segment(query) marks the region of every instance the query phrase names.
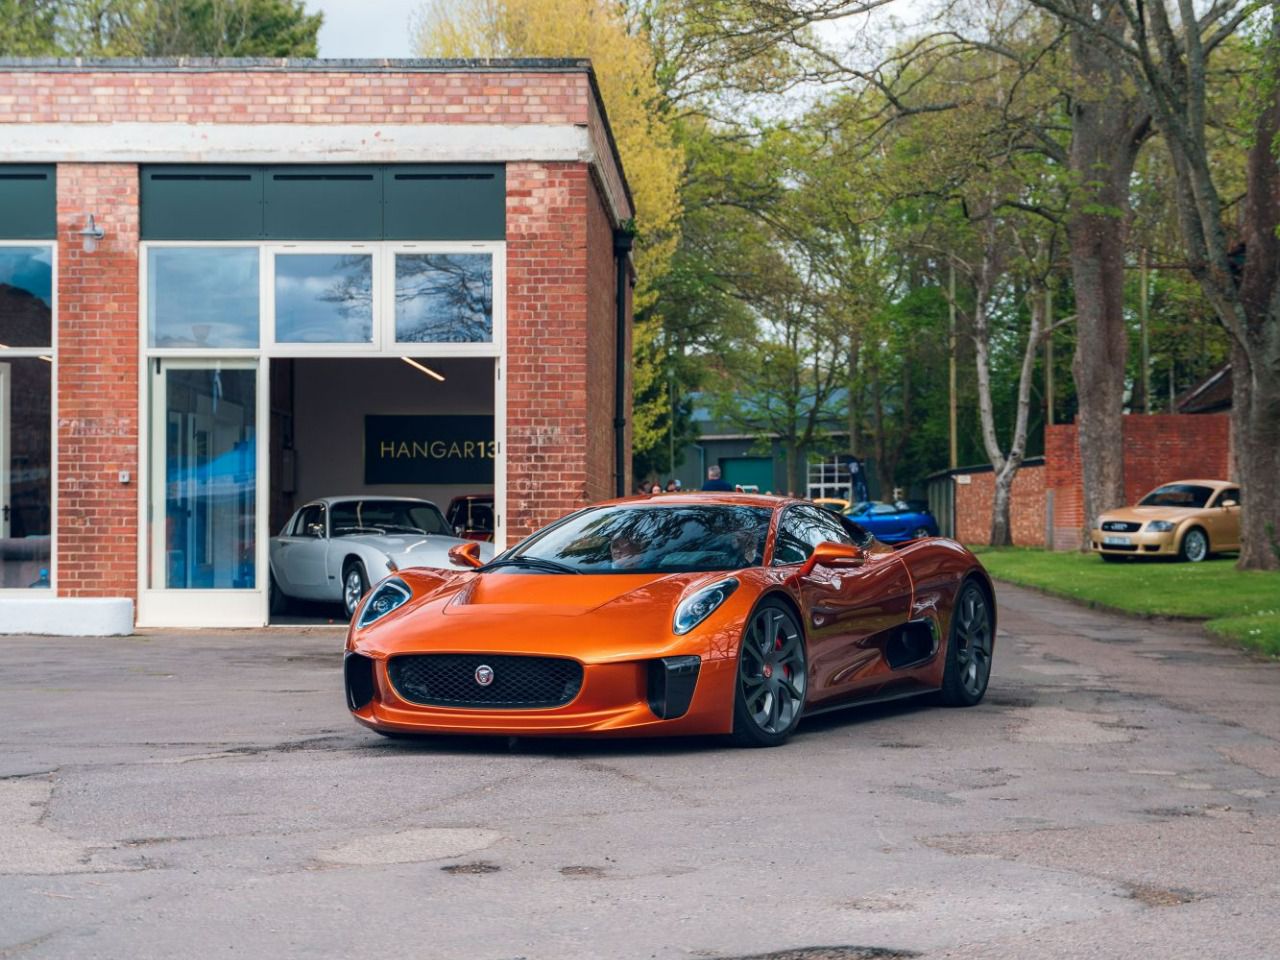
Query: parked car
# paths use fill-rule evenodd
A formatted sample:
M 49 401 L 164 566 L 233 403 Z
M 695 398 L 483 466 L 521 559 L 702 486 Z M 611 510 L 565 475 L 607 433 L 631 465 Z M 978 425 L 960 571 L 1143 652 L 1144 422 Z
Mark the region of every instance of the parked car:
M 280 612 L 287 598 L 341 602 L 349 618 L 370 586 L 396 568 L 449 568 L 449 549 L 469 542 L 456 536 L 434 503 L 423 499 L 383 497 L 332 497 L 315 500 L 300 508 L 270 543 L 271 604 L 273 612 Z M 477 544 L 481 557 L 492 557 L 492 544 Z
M 939 530 L 936 519 L 928 510 L 904 501 L 894 503 L 879 501 L 863 501 L 850 507 L 844 514 L 883 541 L 891 544 L 924 537 L 938 536 Z
M 943 704 L 968 707 L 981 701 L 988 685 L 997 623 L 992 585 L 976 556 L 956 542 L 927 539 L 895 550 L 847 519 L 797 499 L 701 492 L 622 500 L 584 508 L 542 529 L 486 564 L 475 555 L 482 544 L 468 543 L 453 552 L 475 568 L 464 571 L 405 570 L 382 580 L 363 601 L 349 628 L 343 667 L 347 704 L 356 721 L 384 735 L 457 733 L 526 736 L 731 735 L 744 746 L 783 744 L 808 714 L 886 698 L 935 692 Z
M 851 505 L 849 500 L 841 498 L 825 497 L 819 497 L 811 499 L 811 502 L 818 506 L 836 513 L 844 513 Z
M 1201 562 L 1216 551 L 1239 550 L 1241 542 L 1240 514 L 1241 492 L 1239 485 L 1226 480 L 1181 480 L 1158 487 L 1142 498 L 1136 506 L 1108 511 L 1100 516 L 1098 527 L 1091 531 L 1092 548 L 1106 561 L 1116 561 L 1129 557 L 1177 557 L 1188 562 Z
M 446 513 L 446 517 L 455 534 L 464 539 L 485 542 L 493 542 L 495 527 L 494 498 L 492 494 L 470 494 L 452 498 Z

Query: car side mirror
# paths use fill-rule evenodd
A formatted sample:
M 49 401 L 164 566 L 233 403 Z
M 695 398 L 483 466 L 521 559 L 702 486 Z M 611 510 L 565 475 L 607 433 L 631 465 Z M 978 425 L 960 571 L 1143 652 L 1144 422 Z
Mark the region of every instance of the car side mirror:
M 866 555 L 862 548 L 855 545 L 830 541 L 826 541 L 817 545 L 801 570 L 801 576 L 808 575 L 817 566 L 834 568 L 859 566 L 865 562 Z
M 448 557 L 452 563 L 463 567 L 478 568 L 484 563 L 479 556 L 479 543 L 474 541 L 469 542 L 455 546 L 448 551 Z
M 324 538 L 324 523 L 313 522 L 306 525 L 306 529 L 307 535 L 316 538 Z
M 1223 500 L 1220 504 L 1221 507 L 1226 508 L 1235 507 L 1239 505 L 1237 500 L 1228 498 L 1228 499 Z

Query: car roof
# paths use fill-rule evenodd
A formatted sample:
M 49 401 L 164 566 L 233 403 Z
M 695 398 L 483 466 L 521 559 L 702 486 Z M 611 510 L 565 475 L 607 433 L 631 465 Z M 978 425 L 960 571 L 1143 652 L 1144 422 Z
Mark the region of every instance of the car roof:
M 1177 485 L 1195 485 L 1208 486 L 1217 488 L 1238 486 L 1239 484 L 1233 481 L 1222 480 L 1218 479 L 1181 479 L 1163 482 L 1152 489 L 1159 489 L 1163 487 Z

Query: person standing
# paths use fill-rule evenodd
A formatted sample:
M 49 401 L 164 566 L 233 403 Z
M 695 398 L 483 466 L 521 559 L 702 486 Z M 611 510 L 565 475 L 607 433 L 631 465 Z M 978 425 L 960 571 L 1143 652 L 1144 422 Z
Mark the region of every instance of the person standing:
M 713 465 L 708 468 L 707 473 L 707 479 L 702 488 L 703 491 L 724 492 L 730 492 L 734 489 L 729 483 L 722 478 L 721 468 L 717 465 Z

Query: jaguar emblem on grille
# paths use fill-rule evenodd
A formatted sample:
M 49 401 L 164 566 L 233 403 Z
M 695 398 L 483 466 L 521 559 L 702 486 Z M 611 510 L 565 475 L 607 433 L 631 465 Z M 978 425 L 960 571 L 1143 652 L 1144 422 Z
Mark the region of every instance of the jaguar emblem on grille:
M 486 687 L 490 685 L 494 679 L 494 671 L 490 666 L 482 664 L 477 667 L 474 675 L 475 681 L 479 686 Z

